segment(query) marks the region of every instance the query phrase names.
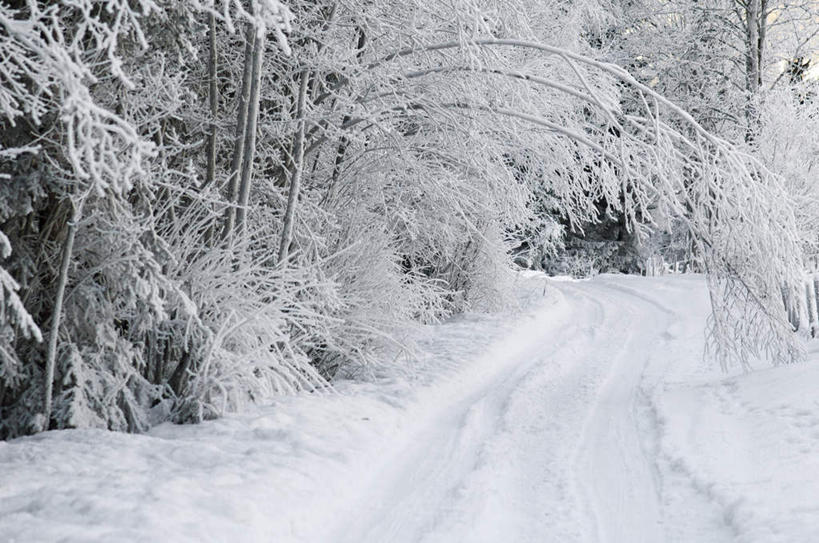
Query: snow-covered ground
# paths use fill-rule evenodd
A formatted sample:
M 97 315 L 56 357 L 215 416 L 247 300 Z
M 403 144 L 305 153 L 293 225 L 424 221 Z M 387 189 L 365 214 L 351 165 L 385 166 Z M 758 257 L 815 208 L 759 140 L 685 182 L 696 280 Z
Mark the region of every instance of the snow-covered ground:
M 819 355 L 810 363 L 727 376 L 702 361 L 707 297 L 701 277 L 645 278 L 604 276 L 588 281 L 558 281 L 522 274 L 519 289 L 526 305 L 522 314 L 470 315 L 418 331 L 422 354 L 405 371 L 385 370 L 368 382 L 341 382 L 336 392 L 286 397 L 255 411 L 196 426 L 163 425 L 142 436 L 92 431 L 51 432 L 0 444 L 0 542 L 58 541 L 369 542 L 643 542 L 805 542 L 819 540 Z

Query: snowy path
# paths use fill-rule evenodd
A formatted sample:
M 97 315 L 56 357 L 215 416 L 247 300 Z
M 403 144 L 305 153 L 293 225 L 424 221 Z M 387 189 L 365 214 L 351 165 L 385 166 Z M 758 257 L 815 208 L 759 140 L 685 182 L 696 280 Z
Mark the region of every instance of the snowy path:
M 700 277 L 661 278 L 603 277 L 581 282 L 523 279 L 520 292 L 531 299 L 524 316 L 468 316 L 425 331 L 420 343 L 426 353 L 408 374 L 388 370 L 373 383 L 341 383 L 339 395 L 303 395 L 280 399 L 271 406 L 194 427 L 164 425 L 141 437 L 96 431 L 53 432 L 0 445 L 0 542 L 90 541 L 429 542 L 811 542 L 819 531 L 819 370 L 816 363 L 762 370 L 748 375 L 724 376 L 701 362 L 708 300 Z
M 658 468 L 652 450 L 659 438 L 651 422 L 642 380 L 666 360 L 677 339 L 669 330 L 684 318 L 656 299 L 646 298 L 634 290 L 599 281 L 591 283 L 558 283 L 562 296 L 571 303 L 570 316 L 559 325 L 515 335 L 518 348 L 497 363 L 502 369 L 488 381 L 461 388 L 400 454 L 389 463 L 389 469 L 365 502 L 358 517 L 329 539 L 335 541 L 447 542 L 452 541 L 608 541 L 651 542 L 664 541 Z M 700 524 L 697 517 L 676 519 L 689 524 Z M 697 321 L 696 331 L 702 336 L 702 321 Z

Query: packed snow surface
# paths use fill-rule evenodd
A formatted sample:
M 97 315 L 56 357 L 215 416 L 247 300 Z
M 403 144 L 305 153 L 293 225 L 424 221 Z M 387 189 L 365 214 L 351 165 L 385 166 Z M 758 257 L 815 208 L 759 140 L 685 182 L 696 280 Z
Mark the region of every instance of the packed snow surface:
M 246 413 L 195 426 L 161 425 L 145 436 L 94 431 L 55 431 L 0 444 L 0 541 L 342 542 L 753 542 L 805 542 L 819 539 L 819 366 L 816 361 L 728 376 L 702 360 L 708 301 L 703 279 L 689 275 L 654 279 L 605 275 L 588 281 L 556 281 L 532 274 L 520 276 L 518 289 L 524 308 L 523 312 L 467 316 L 412 332 L 420 339 L 416 360 L 338 384 L 336 392 L 295 395 Z

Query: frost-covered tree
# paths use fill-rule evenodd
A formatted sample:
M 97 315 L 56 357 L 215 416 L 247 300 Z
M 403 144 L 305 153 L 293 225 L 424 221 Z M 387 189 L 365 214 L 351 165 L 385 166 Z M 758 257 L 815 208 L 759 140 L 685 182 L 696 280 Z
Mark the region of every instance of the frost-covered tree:
M 616 24 L 606 28 L 604 33 L 592 36 L 608 58 L 620 65 L 627 67 L 640 79 L 679 104 L 707 128 L 733 140 L 744 136 L 756 123 L 749 115 L 764 98 L 764 93 L 787 79 L 786 63 L 792 59 L 808 56 L 819 47 L 817 20 L 819 9 L 815 2 L 803 0 L 772 2 L 768 0 L 721 0 L 710 2 L 640 0 L 615 2 Z

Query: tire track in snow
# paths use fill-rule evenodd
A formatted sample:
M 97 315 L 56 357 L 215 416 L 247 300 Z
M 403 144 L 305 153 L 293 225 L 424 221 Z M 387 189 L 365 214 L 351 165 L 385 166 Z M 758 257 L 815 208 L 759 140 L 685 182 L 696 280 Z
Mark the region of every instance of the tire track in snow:
M 399 458 L 390 460 L 380 480 L 368 496 L 368 502 L 376 505 L 362 507 L 359 517 L 345 527 L 343 536 L 336 540 L 345 542 L 386 541 L 395 542 L 434 541 L 454 527 L 459 532 L 476 520 L 474 516 L 487 496 L 471 492 L 470 476 L 484 468 L 492 435 L 500 430 L 503 413 L 507 411 L 509 398 L 530 375 L 543 347 L 541 338 L 527 339 L 527 344 L 519 347 L 510 360 L 500 360 L 498 373 L 474 389 L 463 391 L 442 409 L 438 409 L 415 435 L 410 438 Z M 574 338 L 577 325 L 569 322 L 563 324 L 548 337 L 559 338 L 552 347 L 560 347 Z M 496 356 L 502 353 L 493 353 L 488 356 Z
M 670 311 L 650 299 L 621 287 L 608 284 L 604 287 L 589 282 L 576 296 L 594 295 L 607 300 L 606 307 L 618 307 L 621 321 L 629 324 L 621 344 L 599 345 L 600 350 L 609 350 L 613 359 L 606 377 L 588 414 L 574 461 L 574 471 L 583 500 L 592 521 L 586 538 L 602 543 L 627 541 L 635 543 L 664 541 L 658 472 L 641 431 L 648 427 L 643 423 L 646 398 L 641 393 L 641 381 L 657 343 L 671 324 Z M 651 311 L 644 310 L 647 304 Z
M 628 286 L 635 278 L 603 278 L 587 285 L 586 295 L 597 295 L 606 300 L 605 307 L 619 307 L 633 317 L 641 333 L 622 348 L 622 355 L 612 366 L 610 377 L 600 391 L 597 403 L 590 413 L 583 439 L 578 448 L 575 471 L 580 481 L 584 502 L 595 527 L 587 539 L 599 542 L 638 542 L 695 541 L 699 543 L 733 541 L 736 534 L 719 504 L 681 473 L 669 460 L 661 445 L 665 430 L 654 401 L 663 391 L 675 364 L 690 366 L 694 355 L 691 345 L 698 345 L 696 351 L 702 352 L 704 320 L 688 311 L 686 285 L 682 280 L 643 292 Z

